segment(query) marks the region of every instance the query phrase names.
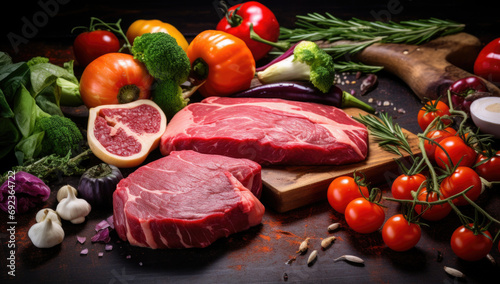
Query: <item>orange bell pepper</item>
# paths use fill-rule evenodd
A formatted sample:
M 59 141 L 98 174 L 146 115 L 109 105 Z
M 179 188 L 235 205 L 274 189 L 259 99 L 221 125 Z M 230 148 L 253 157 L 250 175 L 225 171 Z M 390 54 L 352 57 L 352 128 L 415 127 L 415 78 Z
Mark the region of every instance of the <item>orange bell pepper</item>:
M 129 27 L 127 31 L 126 36 L 130 43 L 133 44 L 135 37 L 139 36 L 145 33 L 164 32 L 170 35 L 176 39 L 178 45 L 179 45 L 185 52 L 188 46 L 188 42 L 180 31 L 172 25 L 168 23 L 163 22 L 159 20 L 135 20 Z
M 226 32 L 214 30 L 208 30 L 198 34 L 188 46 L 187 52 L 192 68 L 192 77 L 199 81 L 204 81 L 199 90 L 202 95 L 206 97 L 211 96 L 228 96 L 232 94 L 249 88 L 252 80 L 255 74 L 255 61 L 251 52 L 243 40 Z

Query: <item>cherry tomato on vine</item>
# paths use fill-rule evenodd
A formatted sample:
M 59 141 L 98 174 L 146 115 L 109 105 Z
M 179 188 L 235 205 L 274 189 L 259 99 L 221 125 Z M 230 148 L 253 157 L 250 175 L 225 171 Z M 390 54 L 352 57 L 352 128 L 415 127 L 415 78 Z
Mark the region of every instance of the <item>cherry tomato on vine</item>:
M 479 176 L 472 168 L 459 166 L 452 174 L 443 179 L 440 186 L 440 191 L 445 198 L 452 196 L 461 192 L 465 190 L 471 186 L 474 186 L 464 194 L 471 200 L 476 201 L 480 194 L 482 189 L 482 184 Z M 455 205 L 460 206 L 469 204 L 465 198 L 461 196 L 451 200 Z
M 431 161 L 435 161 L 435 155 L 434 157 L 436 146 L 435 142 L 436 143 L 438 143 L 444 139 L 444 138 L 453 136 L 456 134 L 456 130 L 451 127 L 448 127 L 444 129 L 438 129 L 429 131 L 426 136 L 427 138 L 432 139 L 435 143 L 431 143 L 427 140 L 424 141 L 424 148 L 426 152 L 427 155 Z
M 411 194 L 411 190 L 417 192 L 420 186 L 426 179 L 423 174 L 418 174 L 410 175 L 402 174 L 395 179 L 391 187 L 391 191 L 394 198 L 404 200 L 412 200 L 413 198 Z
M 123 53 L 109 53 L 99 57 L 88 65 L 83 72 L 80 81 L 80 91 L 81 97 L 85 105 L 90 108 L 106 104 L 113 104 L 126 103 L 140 99 L 146 99 L 150 97 L 150 89 L 154 79 L 148 72 L 145 66 L 141 63 L 134 59 L 132 55 Z
M 120 48 L 120 43 L 116 35 L 109 31 L 103 30 L 95 30 L 81 33 L 75 38 L 73 46 L 75 56 L 76 60 L 80 65 L 84 67 L 97 58 L 102 55 L 109 53 L 118 52 Z
M 342 176 L 334 179 L 330 184 L 327 193 L 327 198 L 329 203 L 334 210 L 342 214 L 345 214 L 345 209 L 349 202 L 358 197 L 362 197 L 360 190 L 361 189 L 363 196 L 368 197 L 369 193 L 366 186 L 358 186 L 354 178 L 349 176 Z
M 479 154 L 476 161 L 476 164 L 485 160 L 489 160 L 481 164 L 475 168 L 475 171 L 482 177 L 488 181 L 492 182 L 495 181 L 500 181 L 500 151 L 498 151 L 491 157 L 486 156 L 488 155 L 483 154 Z
M 385 223 L 382 229 L 382 235 L 384 243 L 390 248 L 395 251 L 406 251 L 414 247 L 419 241 L 421 237 L 421 229 L 419 224 L 409 222 L 402 214 L 396 214 L 388 219 Z
M 477 155 L 474 149 L 466 144 L 460 137 L 456 136 L 450 136 L 452 137 L 447 137 L 440 141 L 439 144 L 442 147 L 437 147 L 434 153 L 435 157 L 435 161 L 438 166 L 444 169 L 448 166 L 450 168 L 460 162 L 460 166 L 472 167 L 475 163 Z M 446 153 L 450 156 L 451 160 L 451 165 Z
M 253 1 L 249 1 L 242 4 L 237 4 L 227 10 L 226 16 L 221 19 L 216 28 L 218 30 L 229 33 L 243 40 L 251 51 L 256 62 L 257 61 L 262 58 L 271 50 L 272 46 L 265 43 L 258 42 L 250 38 L 250 25 L 253 25 L 254 32 L 260 37 L 265 40 L 273 42 L 277 42 L 280 32 L 280 26 L 275 16 L 271 10 L 259 2 Z
M 451 212 L 452 208 L 448 203 L 440 204 L 429 206 L 417 204 L 414 209 L 418 214 L 422 213 L 421 217 L 426 220 L 431 221 L 436 221 L 440 220 L 444 218 Z M 431 202 L 438 201 L 438 194 L 435 192 L 429 192 L 424 187 L 416 198 L 420 201 Z M 439 201 L 443 198 L 439 197 Z
M 356 232 L 365 234 L 374 232 L 378 230 L 383 224 L 385 219 L 385 212 L 381 206 L 375 203 L 370 201 L 363 197 L 359 197 L 351 201 L 347 206 L 345 210 L 345 219 L 349 227 Z
M 449 107 L 444 102 L 437 100 L 433 100 L 426 103 L 418 112 L 417 121 L 423 132 L 427 128 L 430 123 L 437 117 L 441 117 L 445 115 L 449 115 Z M 443 124 L 452 124 L 452 121 L 448 119 L 443 119 Z
M 491 234 L 487 231 L 484 231 L 476 233 L 472 230 L 464 226 L 459 226 L 454 232 L 451 237 L 450 243 L 453 251 L 459 258 L 469 261 L 477 261 L 485 257 L 490 251 L 493 245 Z M 472 227 L 472 223 L 468 225 Z

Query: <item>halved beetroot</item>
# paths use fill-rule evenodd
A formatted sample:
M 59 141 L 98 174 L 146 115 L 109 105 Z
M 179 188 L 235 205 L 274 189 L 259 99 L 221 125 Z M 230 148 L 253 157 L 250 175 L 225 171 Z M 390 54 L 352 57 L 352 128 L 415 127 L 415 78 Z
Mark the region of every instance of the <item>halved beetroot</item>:
M 159 141 L 166 128 L 167 123 L 167 119 L 163 112 L 158 105 L 151 100 L 139 100 L 125 104 L 102 105 L 89 110 L 89 116 L 87 136 L 89 145 L 94 154 L 104 162 L 122 168 L 134 167 L 140 165 L 146 158 L 151 151 L 158 147 Z

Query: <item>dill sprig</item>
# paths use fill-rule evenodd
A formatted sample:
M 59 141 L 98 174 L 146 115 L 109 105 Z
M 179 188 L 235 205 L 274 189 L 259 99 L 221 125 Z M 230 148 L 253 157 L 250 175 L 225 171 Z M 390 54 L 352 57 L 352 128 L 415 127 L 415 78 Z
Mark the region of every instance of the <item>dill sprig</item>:
M 353 42 L 335 46 L 326 49 L 332 56 L 337 57 L 356 53 L 370 45 L 376 43 L 390 43 L 421 44 L 437 37 L 457 33 L 463 30 L 466 25 L 451 21 L 434 18 L 396 22 L 392 21 L 387 22 L 375 21 L 368 21 L 355 18 L 348 20 L 342 20 L 328 13 L 324 15 L 317 13 L 308 13 L 310 14 L 297 16 L 296 28 L 291 29 L 283 27 L 280 28 L 280 41 L 295 42 L 302 40 L 333 42 L 343 40 L 353 41 Z
M 353 117 L 354 119 L 363 124 L 367 127 L 370 132 L 370 134 L 374 136 L 379 145 L 385 150 L 403 157 L 403 155 L 400 149 L 401 149 L 408 153 L 414 159 L 414 154 L 408 141 L 406 136 L 403 132 L 401 128 L 397 123 L 393 123 L 392 117 L 385 113 L 380 113 L 378 118 L 374 116 L 370 115 L 359 115 L 359 117 Z

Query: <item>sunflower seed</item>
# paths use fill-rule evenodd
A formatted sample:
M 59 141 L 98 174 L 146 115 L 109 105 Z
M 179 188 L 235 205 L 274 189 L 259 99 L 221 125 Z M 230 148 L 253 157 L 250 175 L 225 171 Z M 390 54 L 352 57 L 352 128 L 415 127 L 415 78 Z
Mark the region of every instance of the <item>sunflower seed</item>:
M 326 250 L 329 246 L 330 247 L 336 238 L 335 236 L 330 236 L 332 237 L 328 237 L 322 240 L 321 245 L 322 248 Z
M 335 259 L 334 258 L 334 262 L 341 260 L 345 260 L 346 261 L 356 263 L 360 263 L 358 264 L 364 263 L 364 260 L 356 256 L 352 255 L 344 255 L 339 257 Z
M 297 253 L 301 254 L 305 253 L 308 249 L 309 243 L 310 238 L 307 238 L 300 244 L 299 249 L 297 252 Z
M 313 250 L 309 256 L 308 259 L 307 264 L 308 266 L 312 266 L 317 259 L 318 252 L 316 251 L 318 250 Z
M 452 276 L 459 278 L 462 278 L 466 276 L 460 271 L 456 269 L 450 267 L 444 266 L 444 268 L 445 272 Z
M 341 224 L 339 223 L 334 223 L 328 226 L 328 231 L 331 232 L 335 231 L 336 230 L 340 227 Z

